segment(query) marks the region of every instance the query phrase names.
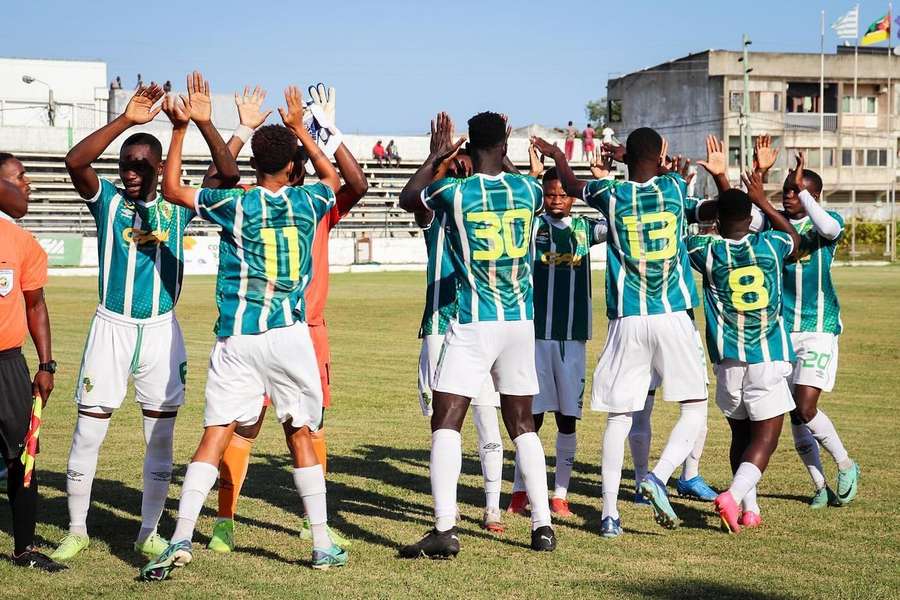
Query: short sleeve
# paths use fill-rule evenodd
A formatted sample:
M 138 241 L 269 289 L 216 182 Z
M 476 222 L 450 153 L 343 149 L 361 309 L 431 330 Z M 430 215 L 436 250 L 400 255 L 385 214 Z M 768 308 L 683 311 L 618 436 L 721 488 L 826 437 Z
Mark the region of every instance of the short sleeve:
M 605 178 L 588 181 L 585 186 L 583 192 L 583 200 L 589 205 L 606 215 L 608 211 L 610 197 L 616 185 L 616 180 L 611 176 Z
M 688 237 L 686 242 L 689 258 L 692 265 L 695 269 L 702 272 L 705 270 L 706 255 L 709 247 L 713 240 L 713 237 L 708 235 L 693 235 Z
M 840 227 L 840 232 L 837 237 L 831 240 L 831 244 L 836 245 L 840 241 L 844 234 L 845 230 L 845 221 L 841 214 L 835 211 L 827 211 L 828 214 L 837 221 Z
M 767 238 L 779 254 L 780 258 L 784 259 L 792 253 L 794 249 L 794 245 L 790 235 L 784 232 L 775 230 L 770 230 L 763 233 Z
M 231 231 L 234 224 L 237 204 L 246 192 L 240 188 L 224 189 L 200 188 L 196 191 L 195 202 L 196 214 L 204 219 L 220 226 Z
M 424 206 L 430 210 L 434 210 L 445 209 L 452 205 L 453 195 L 459 180 L 452 178 L 444 178 L 436 181 L 427 186 L 421 193 L 421 200 Z
M 586 219 L 589 229 L 589 233 L 590 245 L 596 245 L 606 241 L 608 233 L 608 223 L 606 219 L 596 219 L 588 218 Z
M 323 183 L 319 182 L 314 184 L 302 186 L 302 188 L 311 198 L 317 219 L 317 221 L 321 221 L 335 207 L 336 197 L 333 190 L 328 186 Z
M 544 208 L 543 191 L 543 187 L 539 181 L 536 178 L 529 175 L 522 175 L 525 181 L 533 200 L 533 209 L 536 214 Z
M 757 206 L 753 205 L 751 208 L 751 223 L 749 229 L 753 232 L 759 232 L 764 231 L 769 228 L 768 220 L 763 212 Z
M 91 198 L 84 200 L 95 221 L 99 219 L 109 205 L 111 201 L 119 192 L 113 183 L 106 179 L 98 178 L 99 186 L 96 194 Z
M 36 239 L 29 234 L 26 234 L 27 240 L 24 244 L 24 252 L 21 271 L 21 278 L 20 282 L 22 291 L 31 291 L 45 287 L 48 277 L 48 272 L 47 267 L 48 263 L 47 254 Z

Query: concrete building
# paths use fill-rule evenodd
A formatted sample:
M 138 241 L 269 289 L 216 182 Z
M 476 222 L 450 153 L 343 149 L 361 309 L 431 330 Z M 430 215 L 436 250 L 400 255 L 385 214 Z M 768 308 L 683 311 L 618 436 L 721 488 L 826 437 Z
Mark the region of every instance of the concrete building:
M 860 48 L 858 55 L 858 81 L 854 92 L 854 48 L 838 47 L 836 54 L 826 54 L 824 97 L 820 97 L 820 54 L 749 52 L 749 92 L 750 112 L 747 123 L 753 136 L 768 132 L 782 150 L 767 187 L 775 195 L 797 150 L 805 150 L 808 166 L 823 175 L 828 204 L 848 205 L 855 189 L 861 217 L 886 219 L 887 197 L 896 180 L 898 143 L 898 99 L 896 78 L 888 89 L 889 61 L 886 48 Z M 739 122 L 744 86 L 744 68 L 739 51 L 706 50 L 609 80 L 608 89 L 610 123 L 621 139 L 638 126 L 653 126 L 669 139 L 671 151 L 696 159 L 705 156 L 705 135 L 712 133 L 725 140 L 728 148 L 729 178 L 736 182 L 739 176 L 740 131 Z M 824 110 L 824 140 L 820 139 L 820 105 Z M 704 177 L 698 183 L 702 191 L 709 187 L 712 181 Z

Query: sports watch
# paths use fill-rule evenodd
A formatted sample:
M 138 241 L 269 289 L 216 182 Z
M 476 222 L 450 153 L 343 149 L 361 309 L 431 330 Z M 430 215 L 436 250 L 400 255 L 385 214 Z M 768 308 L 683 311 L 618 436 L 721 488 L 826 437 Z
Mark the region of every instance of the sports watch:
M 56 373 L 57 369 L 57 363 L 55 360 L 51 360 L 48 362 L 39 364 L 38 369 L 40 371 L 44 371 L 52 374 Z

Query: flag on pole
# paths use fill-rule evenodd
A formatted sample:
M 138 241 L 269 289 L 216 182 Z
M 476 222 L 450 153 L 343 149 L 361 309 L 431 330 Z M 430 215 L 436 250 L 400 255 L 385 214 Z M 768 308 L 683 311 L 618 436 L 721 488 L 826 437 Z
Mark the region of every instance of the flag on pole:
M 26 488 L 30 486 L 36 458 L 38 451 L 38 441 L 42 419 L 42 411 L 43 403 L 40 397 L 38 396 L 33 398 L 33 408 L 29 428 L 25 440 L 25 446 L 21 458 L 22 463 L 25 467 L 23 484 Z
M 835 32 L 838 38 L 843 39 L 857 39 L 859 35 L 859 5 L 856 6 L 834 22 L 831 27 Z
M 861 41 L 861 45 L 865 46 L 874 44 L 889 40 L 891 25 L 889 15 L 885 15 L 871 24 L 867 30 Z

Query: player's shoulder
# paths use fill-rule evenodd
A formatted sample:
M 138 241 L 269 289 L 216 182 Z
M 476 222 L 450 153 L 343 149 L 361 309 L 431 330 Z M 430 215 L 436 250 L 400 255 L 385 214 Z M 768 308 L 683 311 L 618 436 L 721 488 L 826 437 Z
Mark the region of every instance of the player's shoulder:
M 833 210 L 826 210 L 827 213 L 836 220 L 838 221 L 841 226 L 844 226 L 845 222 L 845 220 L 842 215 L 838 212 Z
M 704 250 L 722 240 L 722 239 L 719 235 L 701 233 L 688 236 L 686 240 L 686 245 L 690 254 Z
M 297 186 L 288 186 L 284 189 L 286 194 L 293 197 L 302 196 L 306 196 L 320 199 L 324 201 L 334 198 L 334 192 L 329 186 L 321 182 Z

